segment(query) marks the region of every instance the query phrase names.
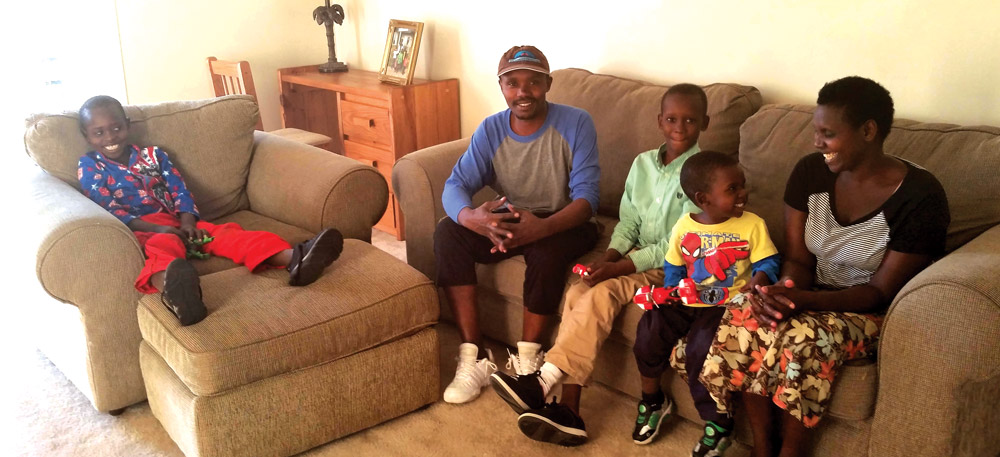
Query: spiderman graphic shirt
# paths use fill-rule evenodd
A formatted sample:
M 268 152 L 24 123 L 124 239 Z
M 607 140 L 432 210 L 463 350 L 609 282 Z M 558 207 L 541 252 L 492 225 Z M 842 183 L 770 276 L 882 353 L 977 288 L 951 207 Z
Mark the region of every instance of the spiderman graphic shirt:
M 77 174 L 84 194 L 127 225 L 133 219 L 150 214 L 165 212 L 176 217 L 183 211 L 198 216 L 197 207 L 179 172 L 171 163 L 166 153 L 157 147 L 148 147 L 142 148 L 131 144 L 128 164 L 123 164 L 107 158 L 95 151 L 89 152 L 79 159 Z
M 700 307 L 742 303 L 746 299 L 740 291 L 757 271 L 765 271 L 773 282 L 776 278 L 779 267 L 777 251 L 770 238 L 764 220 L 751 212 L 744 212 L 742 216 L 730 219 L 720 224 L 706 225 L 696 222 L 689 213 L 681 217 L 672 229 L 669 246 L 665 258 L 665 286 L 674 286 L 684 276 L 691 278 L 697 285 L 699 302 L 688 306 Z

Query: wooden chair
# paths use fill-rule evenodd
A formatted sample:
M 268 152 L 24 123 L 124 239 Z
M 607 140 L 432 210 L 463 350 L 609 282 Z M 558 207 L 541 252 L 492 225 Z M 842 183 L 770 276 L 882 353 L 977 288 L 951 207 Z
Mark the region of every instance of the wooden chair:
M 210 74 L 216 96 L 239 94 L 252 95 L 256 100 L 257 96 L 249 63 L 245 61 L 222 61 L 214 57 L 208 57 L 207 60 Z M 320 147 L 326 147 L 333 140 L 328 136 L 295 128 L 283 128 L 268 132 L 275 135 L 294 141 Z M 262 131 L 262 120 L 258 118 L 256 129 Z

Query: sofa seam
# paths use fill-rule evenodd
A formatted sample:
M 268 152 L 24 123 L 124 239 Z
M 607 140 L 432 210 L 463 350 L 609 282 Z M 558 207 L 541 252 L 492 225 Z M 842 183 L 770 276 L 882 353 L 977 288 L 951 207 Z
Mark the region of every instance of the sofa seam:
M 355 314 L 368 309 L 390 298 L 393 298 L 425 285 L 432 284 L 429 279 L 418 284 L 413 285 L 394 294 L 383 298 L 382 300 L 368 304 L 361 308 L 352 311 L 348 313 L 337 316 L 338 319 Z M 225 349 L 223 352 L 229 352 L 262 343 L 272 341 L 276 339 L 299 333 L 322 325 L 335 319 L 329 319 L 318 323 L 305 327 L 299 329 L 293 332 L 251 343 L 249 343 Z M 171 332 L 167 332 L 174 342 L 192 354 L 202 355 L 210 352 L 195 352 L 178 340 L 175 334 Z M 151 313 L 155 320 L 162 325 L 164 323 L 155 313 Z M 212 352 L 217 353 L 220 351 L 213 351 Z

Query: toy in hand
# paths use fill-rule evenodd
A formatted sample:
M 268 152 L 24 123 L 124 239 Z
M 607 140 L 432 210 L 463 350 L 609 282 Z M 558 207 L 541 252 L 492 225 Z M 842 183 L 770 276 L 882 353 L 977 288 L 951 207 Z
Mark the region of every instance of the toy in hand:
M 572 272 L 581 276 L 581 278 L 589 276 L 590 274 L 587 270 L 586 266 L 582 264 L 577 264 L 573 267 Z
M 191 259 L 191 258 L 206 259 L 212 255 L 201 251 L 201 247 L 205 244 L 214 240 L 214 237 L 206 235 L 203 238 L 191 240 L 186 243 L 186 258 Z
M 650 310 L 659 305 L 682 303 L 686 305 L 698 302 L 698 293 L 696 285 L 692 279 L 685 278 L 680 281 L 676 287 L 665 287 L 645 286 L 637 290 L 634 297 L 635 303 L 641 308 L 645 310 Z

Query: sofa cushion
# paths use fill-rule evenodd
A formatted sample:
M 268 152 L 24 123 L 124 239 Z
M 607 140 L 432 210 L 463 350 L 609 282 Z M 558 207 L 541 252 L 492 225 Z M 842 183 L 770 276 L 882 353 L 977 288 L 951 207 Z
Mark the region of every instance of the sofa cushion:
M 946 243 L 947 252 L 953 250 L 1000 222 L 1000 180 L 996 180 L 996 170 L 1000 169 L 1000 128 L 996 127 L 922 123 L 897 118 L 885 143 L 886 153 L 908 160 L 928 170 L 938 178 L 947 193 L 951 217 Z M 815 106 L 767 105 L 741 126 L 740 162 L 746 169 L 749 191 L 748 208 L 766 220 L 773 239 L 780 249 L 783 245 L 783 193 L 788 176 L 799 158 L 814 151 L 812 116 Z M 961 151 L 962 157 L 955 157 L 956 151 Z
M 253 146 L 253 133 L 258 115 L 258 107 L 253 97 L 237 95 L 205 100 L 171 102 L 152 105 L 125 106 L 126 113 L 131 121 L 129 141 L 134 144 L 159 146 L 167 152 L 175 166 L 180 170 L 195 199 L 203 218 L 209 220 L 249 207 L 245 190 Z M 67 112 L 60 114 L 35 114 L 26 120 L 25 144 L 27 153 L 42 169 L 66 182 L 75 188 L 79 187 L 76 171 L 79 157 L 91 149 L 79 129 L 78 113 Z
M 663 141 L 663 136 L 657 125 L 661 97 L 669 87 L 600 74 L 578 69 L 562 69 L 552 73 L 553 83 L 547 99 L 553 102 L 583 108 L 591 114 L 596 127 L 601 171 L 599 212 L 616 218 L 627 174 L 635 157 L 640 153 L 658 147 Z M 736 155 L 740 141 L 739 126 L 762 105 L 760 93 L 756 88 L 734 84 L 712 84 L 703 87 L 708 98 L 709 128 L 699 137 L 699 145 L 704 150 L 715 150 Z
M 195 395 L 210 395 L 277 375 L 339 359 L 414 333 L 437 322 L 439 309 L 435 287 L 427 278 L 406 264 L 364 242 L 348 239 L 342 254 L 315 283 L 305 287 L 287 286 L 288 274 L 281 268 L 254 274 L 235 268 L 203 276 L 201 285 L 209 315 L 197 324 L 181 328 L 176 318 L 161 304 L 159 294 L 147 295 L 140 300 L 138 315 L 142 337 Z

